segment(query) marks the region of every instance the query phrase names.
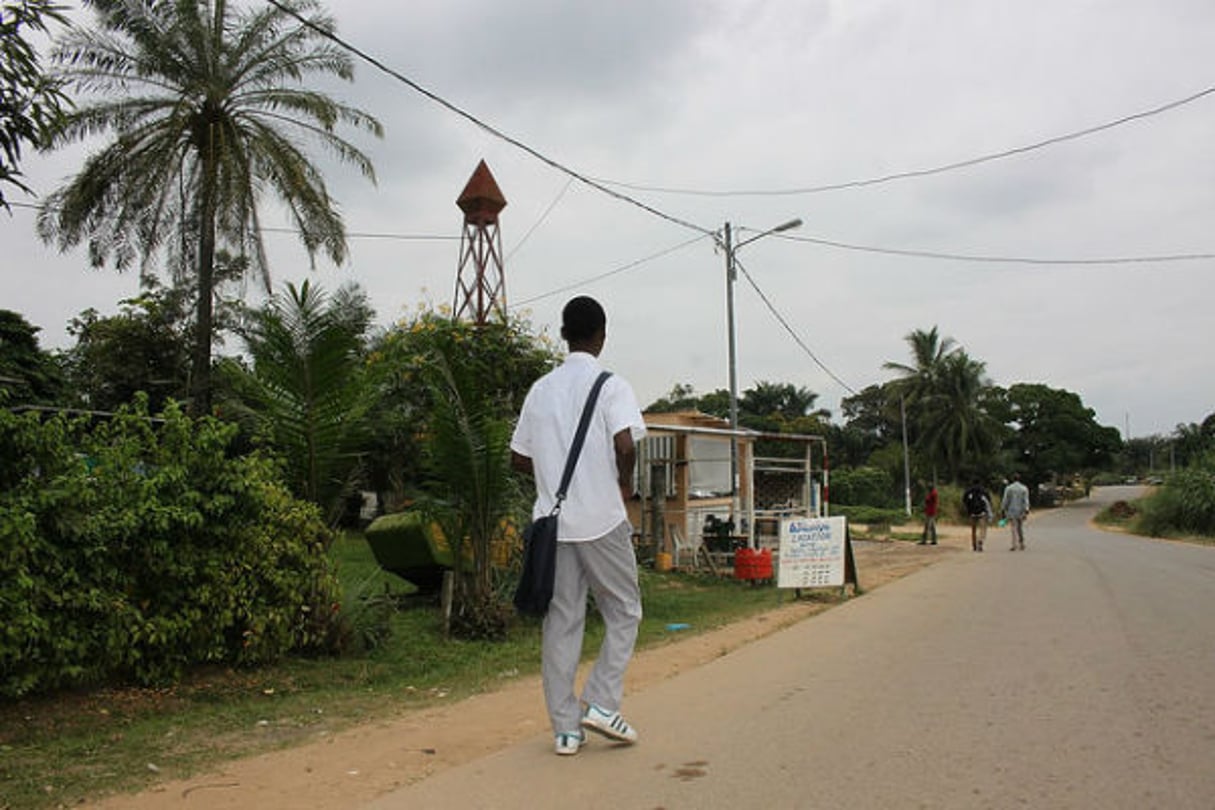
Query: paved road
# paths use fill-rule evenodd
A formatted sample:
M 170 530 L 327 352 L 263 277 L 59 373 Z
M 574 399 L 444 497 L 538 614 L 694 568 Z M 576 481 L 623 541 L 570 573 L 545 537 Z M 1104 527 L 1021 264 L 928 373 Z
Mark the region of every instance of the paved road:
M 414 808 L 620 808 L 658 810 L 733 808 L 1130 808 L 1215 809 L 1215 549 L 1101 533 L 1086 526 L 1097 502 L 1129 495 L 1127 488 L 1098 490 L 1091 501 L 1030 516 L 1027 552 L 1008 552 L 1004 532 L 994 532 L 984 553 L 959 552 L 943 562 L 626 699 L 626 713 L 642 732 L 642 742 L 633 748 L 615 748 L 597 739 L 574 758 L 556 758 L 547 734 L 382 798 L 374 810 Z

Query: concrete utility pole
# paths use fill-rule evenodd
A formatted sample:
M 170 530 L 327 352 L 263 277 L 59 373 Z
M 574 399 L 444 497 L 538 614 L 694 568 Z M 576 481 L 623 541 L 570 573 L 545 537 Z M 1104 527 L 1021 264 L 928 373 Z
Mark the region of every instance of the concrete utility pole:
M 724 223 L 721 244 L 725 255 L 727 307 L 729 386 L 730 392 L 729 412 L 731 429 L 734 433 L 731 437 L 732 518 L 738 523 L 740 483 L 739 479 L 738 404 L 736 346 L 736 326 L 734 306 L 734 284 L 737 276 L 736 253 L 741 247 L 769 235 L 800 227 L 802 219 L 793 219 L 757 234 L 736 244 L 732 240 L 731 223 Z
M 904 459 L 905 489 L 905 506 L 906 514 L 910 517 L 912 513 L 910 477 L 909 468 L 909 454 L 906 423 L 905 400 L 905 396 L 900 395 L 900 404 L 902 428 L 902 439 Z

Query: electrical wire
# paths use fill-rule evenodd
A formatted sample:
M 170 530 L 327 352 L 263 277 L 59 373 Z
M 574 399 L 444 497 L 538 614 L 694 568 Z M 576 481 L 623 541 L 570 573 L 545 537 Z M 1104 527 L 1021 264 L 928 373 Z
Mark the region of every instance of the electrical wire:
M 1041 265 L 1071 265 L 1082 266 L 1117 265 L 1205 261 L 1215 259 L 1215 253 L 1187 253 L 1156 255 L 1095 257 L 1089 258 L 1050 258 L 980 255 L 892 248 L 863 245 L 807 236 L 783 234 L 773 234 L 776 238 L 813 244 L 844 250 L 913 258 L 1000 264 Z
M 413 234 L 362 232 L 347 232 L 343 236 L 348 239 L 370 239 L 412 241 L 460 241 L 460 236 L 429 234 Z M 280 233 L 303 234 L 302 230 L 296 228 L 263 226 L 257 229 L 264 233 Z
M 850 393 L 855 396 L 858 392 L 824 364 L 797 333 L 764 292 L 742 263 L 734 256 L 734 267 L 741 271 L 748 282 L 777 321 L 793 339 L 795 342 L 812 361 L 833 380 Z
M 489 134 L 513 146 L 545 164 L 590 187 L 613 198 L 626 203 L 669 222 L 705 235 L 712 234 L 710 230 L 655 208 L 628 195 L 612 189 L 572 169 L 496 128 L 424 87 L 328 30 L 318 25 L 277 0 L 265 0 L 271 5 L 295 19 L 308 28 L 382 72 L 446 109 L 463 118 Z
M 506 254 L 504 258 L 508 262 L 528 240 L 532 235 L 546 220 L 551 213 L 566 194 L 573 182 L 573 178 L 568 178 L 565 184 L 552 201 L 546 208 L 534 224 L 527 230 L 523 236 Z
M 797 196 L 860 188 L 935 175 L 1020 155 L 1062 143 L 1082 138 L 1167 112 L 1200 100 L 1215 93 L 1215 86 L 1210 86 L 1185 97 L 1093 126 L 1023 145 L 929 168 L 903 171 L 857 180 L 797 188 L 758 190 L 706 190 L 642 185 L 599 178 L 591 178 L 604 185 L 638 191 L 679 195 L 710 197 L 750 196 L 756 197 Z
M 658 252 L 639 259 L 617 268 L 550 291 L 509 304 L 509 308 L 514 309 L 565 292 L 580 288 L 603 279 L 635 269 L 642 265 L 680 250 L 714 235 L 704 234 L 693 238 Z
M 900 257 L 993 264 L 1011 264 L 1049 266 L 1087 266 L 1168 263 L 1215 260 L 1215 253 L 1209 252 L 1079 258 L 1051 258 L 1004 256 L 893 248 L 844 242 L 824 238 L 778 233 L 773 238 L 808 243 L 842 250 Z M 345 235 L 351 239 L 379 239 L 409 241 L 459 241 L 461 237 L 448 235 L 351 232 Z M 293 228 L 264 226 L 258 229 L 263 232 L 286 233 L 299 233 Z M 41 206 L 10 200 L 9 205 L 15 208 L 38 210 Z M 634 266 L 629 266 L 590 278 L 587 282 L 598 280 Z M 695 237 L 691 242 L 710 236 L 716 237 L 716 232 Z M 664 253 L 638 260 L 637 264 L 641 264 Z M 737 231 L 760 231 L 740 226 Z M 563 288 L 551 294 L 569 289 Z

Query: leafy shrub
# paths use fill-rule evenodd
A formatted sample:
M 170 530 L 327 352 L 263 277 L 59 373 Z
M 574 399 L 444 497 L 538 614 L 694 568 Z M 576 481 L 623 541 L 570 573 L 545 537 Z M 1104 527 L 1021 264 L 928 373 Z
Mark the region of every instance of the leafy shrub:
M 830 493 L 833 504 L 863 505 L 874 507 L 892 507 L 896 505 L 894 496 L 895 486 L 893 479 L 888 471 L 877 467 L 861 466 L 861 467 L 832 470 L 830 480 Z
M 904 523 L 908 520 L 904 509 L 882 508 L 878 507 L 839 505 L 832 503 L 830 511 L 833 516 L 845 516 L 850 524 L 861 524 L 887 526 Z
M 315 507 L 292 498 L 282 486 L 276 467 L 260 455 L 232 456 L 228 450 L 237 428 L 212 419 L 191 420 L 171 405 L 161 420 L 149 420 L 143 400 L 109 421 L 94 424 L 85 418 L 18 416 L 0 410 L 0 697 L 115 681 L 164 682 L 177 678 L 188 665 L 207 662 L 247 666 L 270 661 L 293 649 L 319 649 L 331 636 L 337 613 L 337 581 L 324 552 L 331 538 Z
M 1154 536 L 1167 536 L 1175 534 L 1196 534 L 1215 537 L 1215 453 L 1209 453 L 1204 457 L 1188 467 L 1173 474 L 1151 495 L 1142 501 L 1143 510 L 1137 527 Z

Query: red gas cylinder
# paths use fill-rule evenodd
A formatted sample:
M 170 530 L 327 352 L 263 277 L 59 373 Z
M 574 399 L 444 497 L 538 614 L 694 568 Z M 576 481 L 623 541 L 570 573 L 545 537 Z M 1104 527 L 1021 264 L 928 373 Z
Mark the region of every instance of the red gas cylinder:
M 773 562 L 771 549 L 761 549 L 753 558 L 752 569 L 753 572 L 752 579 L 759 580 L 771 580 L 773 577 Z
M 737 580 L 750 580 L 754 578 L 753 575 L 755 556 L 755 552 L 749 548 L 745 547 L 741 547 L 735 550 L 734 557 L 734 575 Z

